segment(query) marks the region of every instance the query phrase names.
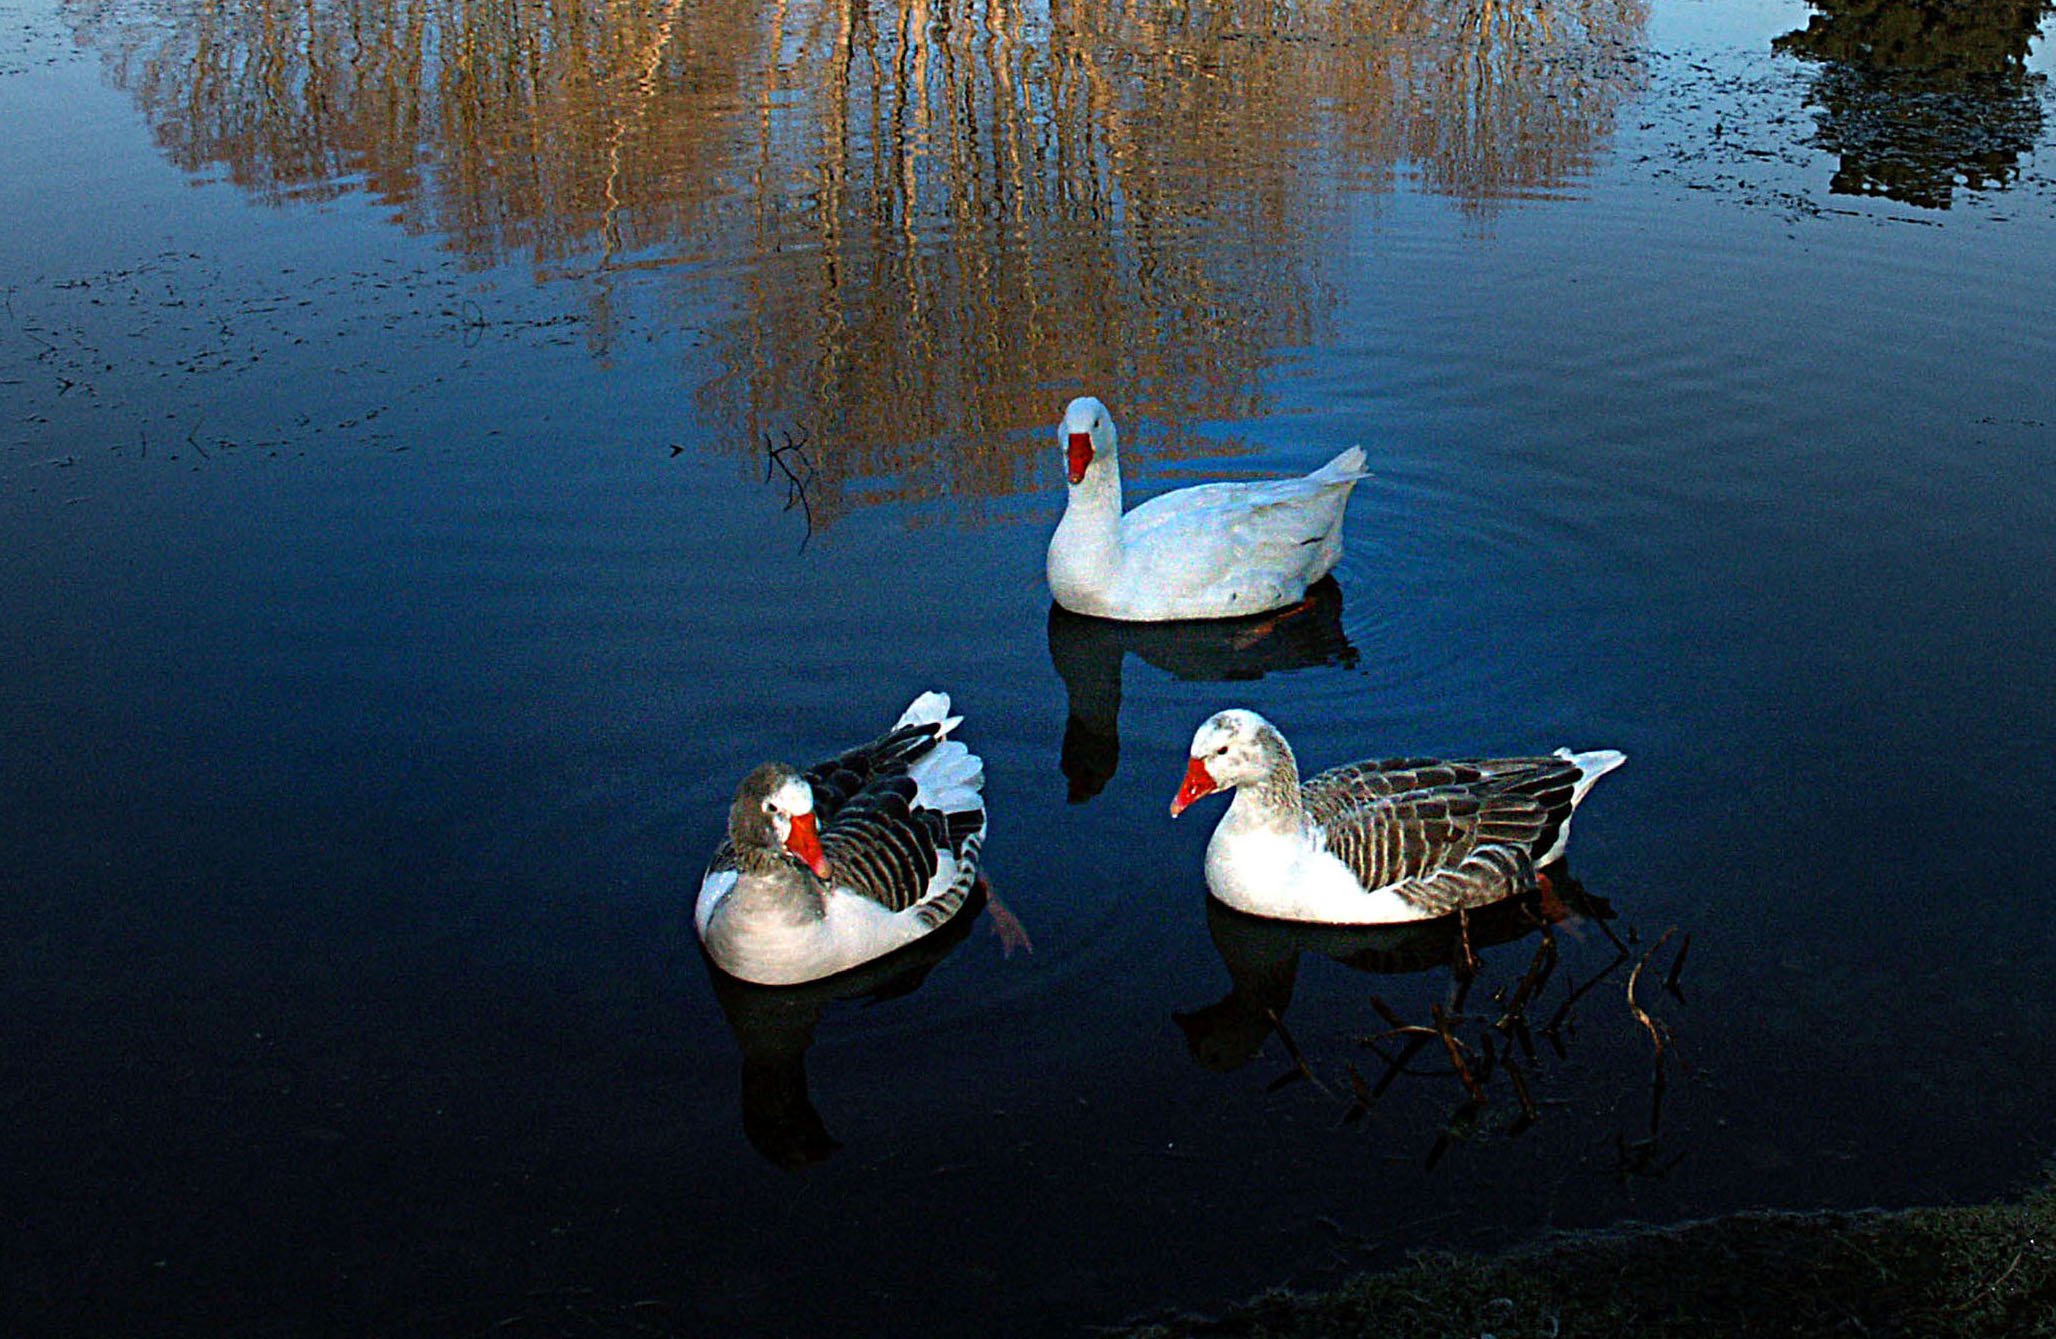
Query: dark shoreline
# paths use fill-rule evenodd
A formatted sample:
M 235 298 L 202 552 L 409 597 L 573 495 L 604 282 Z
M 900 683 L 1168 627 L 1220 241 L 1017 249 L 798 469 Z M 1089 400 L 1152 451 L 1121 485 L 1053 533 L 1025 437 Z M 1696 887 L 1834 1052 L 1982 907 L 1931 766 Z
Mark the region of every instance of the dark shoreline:
M 1180 1316 L 1116 1331 L 1127 1339 L 1168 1339 L 1215 1335 L 1267 1339 L 1356 1336 L 1396 1339 L 1488 1334 L 1500 1339 L 1756 1336 L 1899 1335 L 1948 1339 L 2056 1336 L 2056 1181 L 2015 1202 L 1852 1212 L 1745 1212 L 1667 1227 L 1629 1226 L 1596 1233 L 1558 1234 L 1498 1256 L 1423 1253 L 1401 1268 L 1359 1276 L 1326 1293 L 1267 1292 L 1218 1318 Z

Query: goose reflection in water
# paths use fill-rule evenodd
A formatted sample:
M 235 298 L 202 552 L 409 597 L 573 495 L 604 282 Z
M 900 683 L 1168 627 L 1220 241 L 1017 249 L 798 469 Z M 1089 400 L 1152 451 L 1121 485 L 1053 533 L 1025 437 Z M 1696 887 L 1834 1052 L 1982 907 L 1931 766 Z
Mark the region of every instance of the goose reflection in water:
M 827 1129 L 811 1097 L 804 1062 L 825 1008 L 838 1001 L 861 1000 L 868 1006 L 908 996 L 921 987 L 932 968 L 963 943 L 988 903 L 988 887 L 981 879 L 954 917 L 929 935 L 879 959 L 819 981 L 796 986 L 762 986 L 729 975 L 701 953 L 713 990 L 741 1050 L 741 1110 L 745 1137 L 766 1159 L 790 1171 L 823 1162 L 842 1146 Z
M 2050 6 L 2046 0 L 1814 0 L 1815 15 L 1806 27 L 1775 39 L 1775 48 L 1818 63 L 1812 101 L 1818 106 L 1815 145 L 1840 159 L 1829 188 L 1836 194 L 1879 196 L 1924 208 L 1948 209 L 1956 190 L 2004 189 L 2018 176 L 2021 158 L 2032 155 L 2043 125 L 2040 79 L 2028 70 L 2028 56 Z
M 1590 894 L 1560 866 L 1553 871 L 1550 888 L 1514 897 L 1468 914 L 1392 925 L 1338 926 L 1277 920 L 1249 915 L 1208 897 L 1206 907 L 1209 934 L 1229 973 L 1232 989 L 1219 1001 L 1187 1013 L 1173 1014 L 1195 1061 L 1209 1070 L 1227 1073 L 1250 1062 L 1279 1027 L 1293 996 L 1301 954 L 1312 951 L 1362 973 L 1397 976 L 1459 966 L 1466 952 L 1519 941 L 1548 927 L 1582 919 L 1602 922 L 1615 917 L 1609 902 Z
M 1244 619 L 1134 623 L 1078 615 L 1052 603 L 1047 624 L 1051 661 L 1066 685 L 1070 706 L 1059 760 L 1074 804 L 1099 795 L 1118 768 L 1123 661 L 1130 653 L 1179 679 L 1190 681 L 1252 681 L 1270 673 L 1332 665 L 1354 667 L 1360 659 L 1342 624 L 1342 594 L 1338 583 L 1331 576 L 1309 587 L 1302 607 Z

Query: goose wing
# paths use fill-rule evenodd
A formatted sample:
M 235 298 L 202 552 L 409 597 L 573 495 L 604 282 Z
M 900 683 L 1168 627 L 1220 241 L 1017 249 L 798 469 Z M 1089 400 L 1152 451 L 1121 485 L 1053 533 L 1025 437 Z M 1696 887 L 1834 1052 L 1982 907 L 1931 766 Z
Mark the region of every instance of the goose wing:
M 1350 797 L 1361 801 L 1414 790 L 1443 786 L 1511 788 L 1554 804 L 1558 787 L 1573 788 L 1581 773 L 1575 761 L 1561 756 L 1455 759 L 1420 756 L 1408 756 L 1343 764 L 1320 774 L 1304 785 L 1310 802 L 1318 794 L 1331 796 L 1335 802 Z
M 949 723 L 933 721 L 900 725 L 876 739 L 814 764 L 802 773 L 813 789 L 816 811 L 825 831 L 844 807 L 875 784 L 905 776 L 911 766 L 943 741 Z
M 947 737 L 962 718 L 949 716 L 949 697 L 929 692 L 914 700 L 895 727 L 877 740 L 815 765 L 804 774 L 813 788 L 833 887 L 868 901 L 889 913 L 911 912 L 922 925 L 932 928 L 953 916 L 976 881 L 979 853 L 986 829 L 982 762 L 961 743 Z
M 821 839 L 835 888 L 856 894 L 892 912 L 913 911 L 926 925 L 939 925 L 957 911 L 974 883 L 987 819 L 982 807 L 951 812 L 919 803 L 920 787 L 912 776 L 881 777 L 849 798 L 822 830 Z
M 1336 485 L 1303 479 L 1210 483 L 1164 493 L 1135 507 L 1121 518 L 1121 536 L 1124 550 L 1179 550 L 1189 556 L 1193 544 L 1202 544 L 1221 554 L 1249 555 L 1259 552 L 1294 550 L 1319 545 L 1333 527 L 1336 511 L 1330 496 Z
M 1476 764 L 1399 760 L 1433 765 L 1384 774 L 1360 765 L 1318 777 L 1304 788 L 1311 819 L 1324 831 L 1326 848 L 1351 871 L 1366 890 L 1386 889 L 1431 916 L 1486 904 L 1534 885 L 1534 846 L 1548 824 L 1548 811 L 1534 797 L 1484 778 L 1372 793 L 1409 772 L 1434 776 L 1447 767 L 1460 775 L 1476 773 Z

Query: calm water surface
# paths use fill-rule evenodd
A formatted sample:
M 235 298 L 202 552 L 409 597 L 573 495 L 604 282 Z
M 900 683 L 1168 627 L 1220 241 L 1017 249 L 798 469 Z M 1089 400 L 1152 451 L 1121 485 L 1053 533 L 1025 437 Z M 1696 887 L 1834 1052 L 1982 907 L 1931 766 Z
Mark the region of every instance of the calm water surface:
M 1553 1227 L 2005 1195 L 2033 1182 L 2056 1144 L 2056 184 L 2045 4 L 470 4 L 11 0 L 0 25 L 0 1328 L 12 1334 L 1051 1333 L 1319 1282 L 1423 1246 L 1492 1247 Z M 1618 747 L 1631 763 L 1594 793 L 1571 856 L 1577 882 L 1614 915 L 1557 927 L 1555 973 L 1528 1012 L 1557 1032 L 1483 1076 L 1483 1109 L 1424 1057 L 1360 1109 L 1386 1063 L 1359 1040 L 1453 1000 L 1445 939 L 1296 934 L 1208 909 L 1199 854 L 1216 813 L 1164 814 L 1191 728 L 1230 703 L 1284 726 L 1309 764 L 1409 752 Z M 882 726 L 916 691 L 939 686 L 988 762 L 993 884 L 1035 939 L 1004 957 L 987 920 L 836 990 L 752 993 L 712 979 L 690 932 L 690 904 L 737 778 L 758 760 L 804 761 Z M 1304 469 L 1360 441 L 1373 457 L 1349 517 L 1349 555 L 1313 613 L 1264 629 L 1124 629 L 1052 614 L 1041 554 L 1063 500 L 1052 425 L 1090 390 L 1123 424 L 1130 487 Z M 1480 925 L 1466 1036 L 1496 1015 L 1544 940 L 1527 925 Z M 1669 1036 L 1662 1107 L 1637 1002 Z

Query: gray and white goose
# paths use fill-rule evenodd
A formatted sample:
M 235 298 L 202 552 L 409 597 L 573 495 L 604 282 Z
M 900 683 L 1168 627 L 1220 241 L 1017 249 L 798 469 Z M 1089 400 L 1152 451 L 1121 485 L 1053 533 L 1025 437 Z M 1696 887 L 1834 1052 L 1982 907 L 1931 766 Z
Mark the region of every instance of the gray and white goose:
M 982 760 L 949 734 L 963 719 L 951 715 L 948 695 L 930 691 L 915 699 L 887 734 L 801 771 L 781 763 L 763 763 L 742 781 L 730 810 L 727 839 L 718 848 L 700 886 L 695 925 L 712 962 L 736 978 L 769 986 L 815 981 L 883 956 L 934 931 L 958 912 L 977 879 L 980 851 L 986 831 Z
M 1184 782 L 1170 806 L 1174 818 L 1194 801 L 1217 790 L 1234 789 L 1235 797 L 1209 840 L 1205 865 L 1209 891 L 1227 906 L 1262 917 L 1334 924 L 1380 924 L 1421 920 L 1487 905 L 1541 885 L 1540 869 L 1563 857 L 1573 811 L 1596 781 L 1626 760 L 1618 750 L 1558 751 L 1552 756 L 1451 760 L 1416 757 L 1351 763 L 1331 769 L 1302 784 L 1294 752 L 1278 729 L 1253 710 L 1231 709 L 1211 716 L 1194 734 Z

